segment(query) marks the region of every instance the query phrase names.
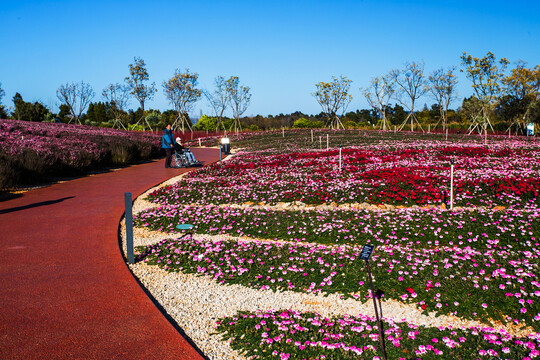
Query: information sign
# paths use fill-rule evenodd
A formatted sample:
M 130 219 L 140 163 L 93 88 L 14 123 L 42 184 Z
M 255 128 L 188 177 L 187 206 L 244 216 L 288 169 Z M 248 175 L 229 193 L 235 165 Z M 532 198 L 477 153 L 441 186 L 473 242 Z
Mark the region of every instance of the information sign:
M 360 255 L 360 259 L 363 260 L 368 261 L 374 249 L 374 246 L 372 245 L 364 245 Z

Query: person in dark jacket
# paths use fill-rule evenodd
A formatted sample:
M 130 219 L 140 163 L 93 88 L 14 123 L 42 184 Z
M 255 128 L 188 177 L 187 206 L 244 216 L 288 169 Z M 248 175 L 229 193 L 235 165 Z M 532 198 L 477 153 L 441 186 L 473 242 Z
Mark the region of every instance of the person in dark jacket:
M 171 124 L 167 124 L 167 125 L 163 132 L 162 139 L 162 147 L 165 151 L 166 155 L 165 164 L 165 168 L 170 168 L 171 166 L 172 155 L 174 144 L 174 139 L 173 134 L 171 128 L 172 128 Z

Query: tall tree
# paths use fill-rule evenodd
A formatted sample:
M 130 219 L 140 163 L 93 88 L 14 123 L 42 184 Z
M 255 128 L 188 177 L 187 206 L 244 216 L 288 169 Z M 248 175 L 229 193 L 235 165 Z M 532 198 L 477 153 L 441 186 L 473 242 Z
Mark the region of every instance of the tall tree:
M 198 85 L 198 73 L 190 73 L 189 69 L 186 69 L 184 73 L 177 69 L 172 78 L 167 81 L 163 82 L 164 90 L 167 98 L 175 108 L 177 115 L 173 128 L 176 128 L 176 124 L 178 124 L 183 134 L 188 128 L 191 132 L 192 128 L 191 122 L 188 115 L 194 104 L 201 96 L 201 91 L 195 87 Z
M 433 99 L 437 102 L 441 117 L 439 121 L 442 121 L 443 130 L 447 129 L 448 109 L 450 103 L 457 99 L 456 87 L 457 83 L 457 77 L 453 74 L 457 67 L 450 67 L 446 71 L 442 68 L 433 71 L 428 77 L 429 89 Z M 437 122 L 436 127 L 439 122 Z
M 4 98 L 5 92 L 2 88 L 2 84 L 0 81 L 0 106 L 2 102 L 2 101 L 3 96 Z
M 230 101 L 229 96 L 227 89 L 227 82 L 223 76 L 217 76 L 214 81 L 216 87 L 213 93 L 206 91 L 203 92 L 209 103 L 212 109 L 217 120 L 216 128 L 218 132 L 220 130 L 223 118 L 223 115 L 228 106 Z
M 524 128 L 532 109 L 538 103 L 540 94 L 540 64 L 532 68 L 528 68 L 526 62 L 520 60 L 507 76 L 502 78 L 502 83 L 504 87 L 504 93 L 499 102 L 499 106 L 503 108 L 503 112 L 516 126 L 516 135 L 519 128 Z
M 504 71 L 509 63 L 508 59 L 502 58 L 498 61 L 493 53 L 489 52 L 482 58 L 473 57 L 464 52 L 461 58 L 462 71 L 466 71 L 466 76 L 472 83 L 475 94 L 482 104 L 481 119 L 477 116 L 472 119 L 472 123 L 469 129 L 470 134 L 478 127 L 479 133 L 483 132 L 485 136 L 485 141 L 487 144 L 487 129 L 489 125 L 492 128 L 489 117 L 495 101 L 501 92 L 501 81 L 504 75 Z
M 4 98 L 5 93 L 3 89 L 2 88 L 2 84 L 0 81 L 0 119 L 7 118 L 8 115 L 6 110 L 4 106 L 2 105 L 1 104 L 3 96 Z
M 233 123 L 231 125 L 230 130 L 234 129 L 236 131 L 240 129 L 241 131 L 241 126 L 239 118 L 244 114 L 248 107 L 251 99 L 250 88 L 245 86 L 240 85 L 239 78 L 236 76 L 231 76 L 226 82 L 226 90 L 228 95 L 228 99 L 231 107 L 234 119 Z
M 393 95 L 395 90 L 388 74 L 387 76 L 376 77 L 372 79 L 369 88 L 363 89 L 363 93 L 366 99 L 372 108 L 378 112 L 382 121 L 381 129 L 385 131 L 390 124 L 387 118 L 387 109 L 389 102 Z
M 93 123 L 97 123 L 100 127 L 103 122 L 109 121 L 110 111 L 110 103 L 97 102 L 95 103 L 90 103 L 87 110 L 86 119 Z
M 149 80 L 149 75 L 144 60 L 139 57 L 134 57 L 134 63 L 129 65 L 130 76 L 126 77 L 125 80 L 130 90 L 130 93 L 139 101 L 142 112 L 142 116 L 137 120 L 137 124 L 142 121 L 143 129 L 144 131 L 145 123 L 151 128 L 150 124 L 146 121 L 145 112 L 145 105 L 146 101 L 152 100 L 154 95 L 157 91 L 154 83 L 148 85 L 144 84 Z
M 338 79 L 334 75 L 331 82 L 320 82 L 315 85 L 317 90 L 312 95 L 314 96 L 321 107 L 327 118 L 327 123 L 332 128 L 338 129 L 340 127 L 345 129 L 338 116 L 338 112 L 341 108 L 341 114 L 345 113 L 347 107 L 352 100 L 352 95 L 349 94 L 350 86 L 352 81 L 341 75 Z
M 103 99 L 110 104 L 111 108 L 114 118 L 113 128 L 117 127 L 118 128 L 122 127 L 122 128 L 126 129 L 125 123 L 127 123 L 127 113 L 124 111 L 129 101 L 129 95 L 130 89 L 128 86 L 117 83 L 115 84 L 111 84 L 102 91 L 102 95 Z
M 80 120 L 81 116 L 85 111 L 88 106 L 95 95 L 91 85 L 82 81 L 79 83 L 66 83 L 65 85 L 61 85 L 56 92 L 57 97 L 61 102 L 69 108 L 71 118 L 68 122 L 74 121 L 80 124 Z
M 25 102 L 20 94 L 16 93 L 13 99 L 15 109 L 12 115 L 15 119 L 20 120 L 36 122 L 40 122 L 45 120 L 49 114 L 49 111 L 42 103 L 38 102 L 30 103 L 32 102 Z
M 403 129 L 403 128 L 410 119 L 411 131 L 413 131 L 413 121 L 416 121 L 422 131 L 424 131 L 414 112 L 415 102 L 426 93 L 427 89 L 426 84 L 426 79 L 424 73 L 424 62 L 406 62 L 404 68 L 392 70 L 389 75 L 391 79 L 396 85 L 395 99 L 409 110 L 409 113 L 407 117 L 400 126 L 399 130 Z M 407 102 L 404 98 L 408 99 L 411 102 Z

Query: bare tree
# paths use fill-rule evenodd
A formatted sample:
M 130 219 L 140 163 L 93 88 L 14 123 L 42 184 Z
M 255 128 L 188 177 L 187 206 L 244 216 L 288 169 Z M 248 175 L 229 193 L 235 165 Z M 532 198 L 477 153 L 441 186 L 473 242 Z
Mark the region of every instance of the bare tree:
M 125 114 L 124 110 L 129 100 L 129 94 L 130 90 L 128 86 L 124 85 L 118 83 L 114 84 L 111 83 L 107 88 L 103 89 L 102 96 L 106 101 L 110 103 L 115 117 L 113 127 L 123 128 L 126 129 L 126 127 L 124 124 L 125 120 Z
M 410 119 L 411 131 L 413 131 L 414 121 L 415 121 L 424 133 L 424 130 L 416 117 L 414 110 L 415 102 L 426 93 L 427 89 L 426 84 L 426 80 L 424 74 L 424 62 L 407 62 L 404 68 L 392 70 L 389 74 L 390 78 L 396 85 L 395 99 L 409 110 L 409 114 L 399 128 L 401 131 Z M 403 100 L 404 97 L 408 98 L 409 102 Z
M 198 73 L 190 73 L 188 68 L 183 74 L 177 69 L 173 77 L 167 81 L 163 82 L 164 90 L 167 98 L 174 107 L 177 112 L 177 117 L 173 125 L 173 129 L 178 122 L 182 132 L 186 131 L 186 126 L 191 131 L 192 129 L 191 122 L 188 115 L 187 115 L 192 108 L 193 104 L 201 97 L 201 91 L 196 88 L 198 81 Z
M 231 124 L 230 130 L 234 129 L 236 131 L 241 130 L 241 126 L 239 118 L 247 109 L 250 103 L 251 97 L 250 88 L 245 86 L 241 86 L 239 82 L 239 78 L 236 76 L 231 76 L 225 83 L 226 89 L 228 96 L 230 106 L 231 106 L 234 119 L 233 124 Z
M 145 122 L 151 130 L 152 129 L 145 116 L 145 103 L 152 99 L 157 90 L 154 82 L 150 85 L 145 85 L 145 82 L 149 80 L 149 77 L 144 60 L 138 57 L 134 57 L 134 63 L 129 65 L 130 76 L 125 78 L 130 90 L 131 94 L 139 101 L 142 112 L 142 117 L 137 121 L 136 126 L 142 119 L 143 131 L 144 131 Z
M 457 67 L 453 66 L 446 71 L 442 68 L 433 71 L 428 78 L 429 87 L 432 97 L 437 103 L 439 107 L 441 118 L 434 127 L 436 127 L 441 120 L 444 131 L 447 127 L 447 117 L 449 104 L 457 99 L 456 87 L 457 81 L 457 77 L 453 74 Z
M 390 99 L 392 98 L 395 91 L 392 81 L 390 79 L 389 75 L 380 77 L 376 77 L 372 79 L 369 88 L 363 89 L 363 93 L 370 106 L 377 111 L 382 119 L 381 129 L 385 131 L 387 130 L 387 126 L 390 127 L 390 124 L 386 116 L 386 112 Z
M 350 86 L 352 81 L 341 75 L 339 79 L 333 76 L 331 82 L 320 82 L 316 84 L 317 91 L 311 94 L 316 98 L 323 111 L 327 116 L 328 123 L 331 127 L 336 129 L 344 127 L 338 115 L 338 111 L 342 109 L 341 114 L 343 114 L 349 104 L 352 100 L 352 96 L 349 94 Z
M 488 124 L 493 129 L 489 120 L 489 115 L 493 107 L 495 100 L 501 91 L 501 80 L 504 76 L 504 72 L 509 62 L 506 58 L 502 58 L 497 62 L 494 54 L 489 52 L 482 58 L 473 57 L 465 52 L 461 55 L 463 69 L 461 71 L 465 70 L 467 78 L 472 81 L 474 90 L 477 97 L 482 103 L 482 115 L 480 120 L 475 116 L 469 129 L 469 135 L 478 127 L 479 133 L 483 132 L 485 136 L 485 141 L 487 144 L 487 130 Z
M 69 110 L 71 118 L 69 122 L 74 121 L 80 124 L 80 118 L 87 108 L 95 94 L 91 86 L 83 81 L 79 83 L 67 83 L 59 87 L 56 92 L 57 96 L 61 103 L 67 106 Z
M 216 88 L 213 93 L 206 91 L 203 92 L 209 103 L 212 108 L 217 120 L 217 126 L 216 128 L 219 132 L 223 118 L 223 115 L 230 102 L 229 95 L 227 91 L 227 84 L 225 78 L 222 76 L 216 76 L 215 81 Z

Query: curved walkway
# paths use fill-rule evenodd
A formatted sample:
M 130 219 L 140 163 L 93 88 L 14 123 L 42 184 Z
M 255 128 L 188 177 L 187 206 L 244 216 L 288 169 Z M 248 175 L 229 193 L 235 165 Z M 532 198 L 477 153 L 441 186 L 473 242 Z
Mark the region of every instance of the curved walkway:
M 124 210 L 124 192 L 131 192 L 134 198 L 150 188 L 188 169 L 164 169 L 164 160 L 154 162 L 133 166 L 121 170 L 77 179 L 24 193 L 20 198 L 0 202 L 0 359 L 202 359 L 201 355 L 190 345 L 150 300 L 129 271 L 120 251 L 118 241 L 118 225 Z M 194 155 L 205 164 L 219 160 L 219 150 L 193 148 Z

